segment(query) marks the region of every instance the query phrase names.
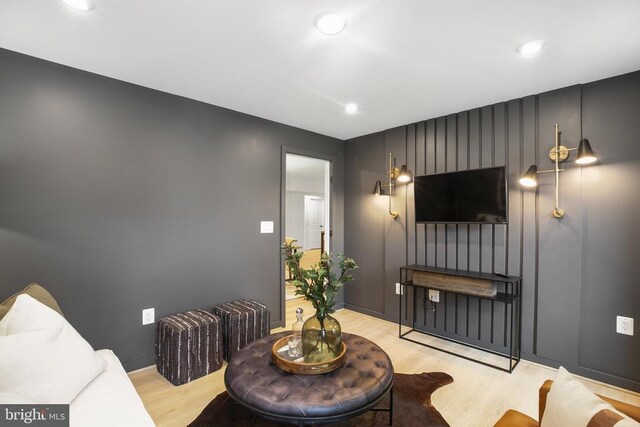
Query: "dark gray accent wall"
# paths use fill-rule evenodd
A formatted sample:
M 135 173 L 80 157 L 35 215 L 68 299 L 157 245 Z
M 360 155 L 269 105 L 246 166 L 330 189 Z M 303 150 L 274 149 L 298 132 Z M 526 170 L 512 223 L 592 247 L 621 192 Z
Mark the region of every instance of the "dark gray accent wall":
M 599 166 L 582 170 L 583 228 L 581 282 L 582 287 L 580 312 L 579 365 L 596 372 L 603 372 L 640 382 L 640 276 L 639 272 L 640 252 L 640 135 L 640 72 L 585 85 L 583 96 L 583 132 L 592 142 L 603 141 L 598 146 Z M 635 318 L 635 337 L 612 333 L 616 315 Z
M 636 121 L 640 114 L 640 71 L 630 74 L 588 84 L 569 87 L 415 123 L 347 141 L 345 154 L 346 250 L 361 266 L 354 282 L 345 288 L 345 306 L 397 322 L 398 299 L 394 292 L 401 265 L 414 263 L 484 272 L 505 272 L 523 277 L 523 315 L 522 348 L 524 358 L 552 366 L 564 365 L 575 373 L 640 391 L 640 333 L 632 337 L 615 334 L 616 314 L 640 319 L 640 288 L 635 268 L 640 252 L 640 197 L 636 187 L 640 181 L 640 129 Z M 503 165 L 507 168 L 509 188 L 509 225 L 416 224 L 413 215 L 412 185 L 401 187 L 392 201 L 401 214 L 395 221 L 386 212 L 386 202 L 374 201 L 371 192 L 375 179 L 384 178 L 390 151 L 418 175 Z M 547 152 L 554 145 L 554 123 L 560 124 L 562 144 L 575 148 L 582 136 L 588 138 L 599 155 L 600 165 L 581 168 L 573 162 L 564 164 L 560 179 L 560 205 L 567 213 L 561 221 L 550 216 L 554 205 L 553 174 L 541 175 L 538 190 L 521 190 L 517 180 L 530 164 L 537 163 L 542 170 L 553 167 Z M 469 305 L 471 338 L 488 334 L 476 320 L 491 311 Z M 452 335 L 442 321 L 428 327 Z M 373 295 L 384 295 L 384 311 Z M 458 333 L 462 337 L 469 332 L 462 328 Z
M 351 226 L 349 232 L 357 238 L 345 242 L 345 254 L 351 257 L 355 254 L 366 254 L 367 258 L 361 257 L 357 259 L 358 264 L 363 259 L 365 263 L 356 273 L 357 280 L 351 282 L 343 288 L 345 301 L 357 302 L 359 310 L 379 317 L 384 315 L 386 298 L 382 287 L 377 285 L 382 282 L 381 276 L 384 271 L 385 231 L 384 226 L 387 216 L 387 197 L 374 197 L 372 193 L 376 179 L 384 182 L 385 178 L 378 165 L 385 163 L 384 134 L 374 134 L 363 138 L 362 142 L 346 145 L 345 158 L 350 158 L 349 181 L 345 181 L 345 194 L 350 194 L 350 199 L 345 201 L 345 222 Z
M 156 317 L 189 309 L 203 308 L 244 296 L 265 302 L 271 309 L 274 324 L 283 323 L 283 292 L 280 282 L 281 154 L 283 145 L 333 158 L 333 248 L 340 253 L 343 248 L 343 141 L 29 57 L 5 50 L 0 51 L 0 300 L 34 281 L 43 284 L 56 297 L 69 320 L 95 348 L 113 348 L 128 370 L 153 364 L 154 326 L 141 326 L 141 309 L 156 307 Z M 259 234 L 259 220 L 274 220 L 274 234 Z

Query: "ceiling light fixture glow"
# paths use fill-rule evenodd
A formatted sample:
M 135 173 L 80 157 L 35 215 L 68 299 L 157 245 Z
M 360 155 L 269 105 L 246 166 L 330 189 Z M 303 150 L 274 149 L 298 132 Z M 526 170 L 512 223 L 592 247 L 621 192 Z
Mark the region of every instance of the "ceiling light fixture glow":
M 343 15 L 336 13 L 332 12 L 328 12 L 317 16 L 314 23 L 316 28 L 322 33 L 326 35 L 335 35 L 343 31 L 347 24 L 347 20 Z
M 349 114 L 356 114 L 354 113 L 358 112 L 358 105 L 354 103 L 347 103 L 344 108 L 346 113 Z
M 541 50 L 545 45 L 545 39 L 535 39 L 524 42 L 517 46 L 516 50 L 520 55 L 525 56 L 530 56 L 535 54 Z
M 95 4 L 94 0 L 62 0 L 66 5 L 78 11 L 87 12 L 95 9 Z

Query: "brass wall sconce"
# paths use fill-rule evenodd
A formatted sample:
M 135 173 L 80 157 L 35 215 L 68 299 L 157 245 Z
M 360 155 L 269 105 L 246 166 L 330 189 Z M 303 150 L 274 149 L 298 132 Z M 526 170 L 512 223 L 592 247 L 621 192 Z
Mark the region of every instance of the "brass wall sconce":
M 399 212 L 392 209 L 392 204 L 391 199 L 395 192 L 393 191 L 396 185 L 396 182 L 405 184 L 410 182 L 414 179 L 411 171 L 407 168 L 406 164 L 398 168 L 396 165 L 396 159 L 392 157 L 392 152 L 389 155 L 389 169 L 387 173 L 389 182 L 388 184 L 382 184 L 381 180 L 376 181 L 372 194 L 377 196 L 384 195 L 389 195 L 389 207 L 388 209 L 389 213 L 394 219 L 398 217 Z
M 555 146 L 550 149 L 549 153 L 549 157 L 555 164 L 554 169 L 545 170 L 539 171 L 537 165 L 531 165 L 526 172 L 520 179 L 520 184 L 526 187 L 532 188 L 538 185 L 537 174 L 555 172 L 555 207 L 552 213 L 555 218 L 562 218 L 565 214 L 564 210 L 559 207 L 559 173 L 565 170 L 559 168 L 559 164 L 567 160 L 571 151 L 577 150 L 577 154 L 576 163 L 582 165 L 587 165 L 596 162 L 597 158 L 590 145 L 588 139 L 581 139 L 577 148 L 570 148 L 560 145 L 559 140 L 560 133 L 558 124 L 555 125 Z

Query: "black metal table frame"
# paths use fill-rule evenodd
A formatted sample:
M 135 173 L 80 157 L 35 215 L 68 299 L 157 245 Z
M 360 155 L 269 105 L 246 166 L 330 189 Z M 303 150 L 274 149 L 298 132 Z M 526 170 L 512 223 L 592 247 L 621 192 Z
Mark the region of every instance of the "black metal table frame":
M 468 272 L 468 276 L 485 276 L 493 280 L 502 282 L 506 284 L 511 284 L 511 292 L 507 294 L 505 301 L 510 301 L 510 319 L 509 354 L 504 353 L 434 333 L 415 328 L 416 322 L 416 295 L 415 288 L 433 289 L 442 292 L 495 301 L 494 298 L 477 295 L 471 295 L 453 291 L 446 291 L 425 285 L 414 284 L 412 280 L 406 280 L 406 271 L 427 271 L 447 274 L 446 269 L 424 267 L 419 269 L 414 266 L 400 267 L 400 282 L 401 290 L 399 296 L 399 317 L 398 321 L 399 331 L 399 338 L 490 367 L 505 372 L 512 373 L 521 358 L 522 301 L 521 297 L 522 279 L 514 276 L 504 277 L 481 273 Z M 407 335 L 416 332 L 459 344 L 509 359 L 509 367 L 505 368 L 442 348 L 409 338 Z M 406 300 L 408 286 L 413 288 L 411 329 L 403 333 L 401 328 L 409 326 L 403 325 L 402 317 L 403 296 Z M 517 322 L 514 329 L 514 305 L 517 309 Z M 464 272 L 456 271 L 457 275 L 465 276 Z M 517 340 L 513 338 L 514 331 L 517 332 Z M 514 341 L 517 341 L 517 348 L 514 350 Z M 405 303 L 406 312 L 408 303 Z
M 376 399 L 357 409 L 346 413 L 323 417 L 306 417 L 302 418 L 298 417 L 273 414 L 254 407 L 246 403 L 238 396 L 230 390 L 225 376 L 225 386 L 229 394 L 232 398 L 235 404 L 239 405 L 267 420 L 302 426 L 307 425 L 319 425 L 340 422 L 370 411 L 376 411 L 389 412 L 389 425 L 393 424 L 393 380 L 380 394 Z M 381 402 L 387 393 L 389 391 L 390 401 L 388 408 L 375 408 Z

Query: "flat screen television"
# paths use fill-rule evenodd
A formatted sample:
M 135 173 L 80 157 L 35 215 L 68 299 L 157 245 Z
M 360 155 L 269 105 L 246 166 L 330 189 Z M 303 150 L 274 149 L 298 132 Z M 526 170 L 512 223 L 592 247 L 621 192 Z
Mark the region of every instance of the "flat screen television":
M 416 223 L 479 223 L 496 224 L 507 223 L 507 190 L 505 166 L 462 171 L 416 176 L 414 180 L 415 214 Z

